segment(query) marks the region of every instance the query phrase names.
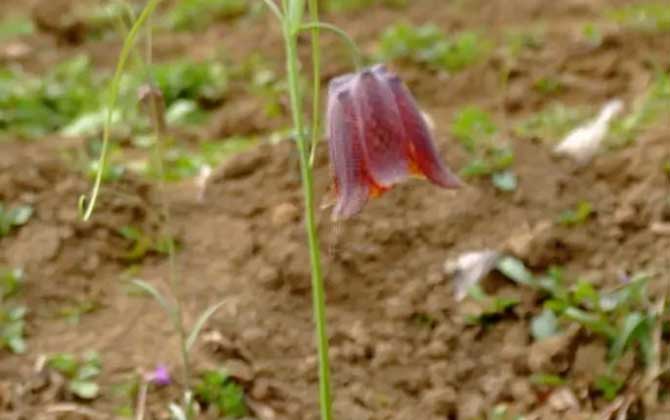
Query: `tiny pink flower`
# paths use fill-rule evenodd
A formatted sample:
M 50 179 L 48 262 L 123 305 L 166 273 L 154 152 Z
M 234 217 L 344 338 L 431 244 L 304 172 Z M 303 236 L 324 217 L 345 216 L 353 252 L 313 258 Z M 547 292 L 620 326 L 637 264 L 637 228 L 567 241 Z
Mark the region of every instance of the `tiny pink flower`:
M 412 95 L 398 76 L 383 65 L 377 65 L 357 73 L 340 76 L 330 82 L 327 112 L 327 128 L 331 165 L 334 172 L 334 186 L 337 199 L 332 215 L 335 220 L 351 217 L 361 211 L 369 197 L 376 197 L 411 175 L 419 175 L 444 188 L 456 188 L 461 185 L 460 180 L 445 165 L 438 155 L 433 139 Z
M 146 376 L 146 380 L 151 383 L 162 386 L 166 386 L 171 384 L 171 377 L 168 368 L 164 364 L 159 364 L 153 371 Z

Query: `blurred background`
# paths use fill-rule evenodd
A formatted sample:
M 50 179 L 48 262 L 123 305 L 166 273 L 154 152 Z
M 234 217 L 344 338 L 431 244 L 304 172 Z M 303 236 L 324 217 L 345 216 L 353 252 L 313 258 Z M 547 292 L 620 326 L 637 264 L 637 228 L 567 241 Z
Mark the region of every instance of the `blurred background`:
M 468 185 L 459 191 L 443 191 L 423 182 L 408 182 L 371 201 L 361 215 L 348 222 L 330 222 L 330 209 L 318 211 L 327 289 L 336 418 L 352 420 L 461 419 L 669 419 L 670 145 L 670 4 L 665 1 L 581 0 L 320 0 L 323 20 L 340 26 L 358 43 L 368 64 L 385 62 L 403 78 L 431 123 L 440 154 Z M 192 384 L 200 418 L 317 419 L 317 377 L 309 283 L 309 264 L 303 231 L 299 174 L 290 123 L 280 27 L 261 0 L 164 0 L 147 22 L 116 81 L 119 95 L 110 110 L 110 87 L 125 38 L 146 3 L 132 0 L 31 0 L 0 3 L 0 419 L 170 419 L 169 403 L 179 400 L 184 383 L 178 335 L 146 283 L 171 303 L 178 297 L 189 327 L 208 306 L 223 301 L 191 348 Z M 138 89 L 149 82 L 161 90 L 165 106 L 164 166 L 159 164 L 151 121 L 138 103 Z M 336 36 L 322 33 L 322 83 L 354 69 L 348 49 Z M 97 207 L 88 223 L 81 220 L 76 201 L 90 190 L 100 163 L 104 124 L 110 117 L 109 148 Z M 316 155 L 316 190 L 319 202 L 327 203 L 332 190 L 325 138 Z M 304 89 L 311 87 L 309 37 L 300 42 Z M 176 243 L 175 270 L 170 267 L 169 243 Z M 181 287 L 170 288 L 170 273 L 177 273 Z

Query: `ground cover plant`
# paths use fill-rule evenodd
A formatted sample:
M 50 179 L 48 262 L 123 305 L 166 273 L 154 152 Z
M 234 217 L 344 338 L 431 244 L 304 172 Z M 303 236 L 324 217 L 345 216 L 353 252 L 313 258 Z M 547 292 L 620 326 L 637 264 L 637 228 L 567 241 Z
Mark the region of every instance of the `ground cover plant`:
M 299 1 L 173 0 L 79 2 L 38 0 L 0 5 L 0 418 L 267 419 L 661 419 L 668 416 L 668 248 L 670 244 L 668 48 L 667 7 L 663 2 L 598 0 L 587 4 L 487 1 Z M 621 104 L 604 126 L 598 118 L 612 100 Z

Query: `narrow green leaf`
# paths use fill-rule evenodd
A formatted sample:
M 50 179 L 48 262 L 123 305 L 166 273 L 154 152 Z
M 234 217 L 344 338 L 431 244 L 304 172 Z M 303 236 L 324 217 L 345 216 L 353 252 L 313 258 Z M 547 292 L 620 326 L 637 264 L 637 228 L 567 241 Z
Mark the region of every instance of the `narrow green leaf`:
M 531 330 L 533 337 L 537 340 L 541 340 L 555 335 L 558 330 L 558 320 L 554 312 L 546 308 L 541 314 L 533 318 L 531 325 Z
M 78 380 L 72 380 L 69 384 L 70 391 L 78 397 L 84 399 L 88 400 L 96 398 L 99 394 L 99 386 L 95 382 Z
M 302 24 L 303 17 L 305 8 L 305 0 L 289 0 L 289 10 L 288 17 L 291 29 L 293 34 L 297 34 L 299 31 Z
M 47 362 L 47 366 L 58 371 L 66 376 L 70 377 L 74 377 L 78 369 L 79 365 L 76 359 L 72 354 L 68 353 L 58 353 L 53 355 L 49 358 Z
M 564 314 L 567 318 L 579 323 L 586 328 L 594 332 L 602 335 L 609 339 L 614 340 L 617 335 L 617 329 L 613 326 L 605 319 L 600 316 L 590 313 L 574 307 L 570 307 L 565 310 Z
M 497 172 L 492 175 L 492 181 L 495 187 L 502 191 L 506 192 L 510 192 L 516 190 L 518 183 L 516 175 L 510 171 L 504 171 L 500 172 Z
M 497 264 L 497 269 L 507 277 L 521 284 L 533 287 L 537 284 L 532 273 L 527 269 L 522 261 L 513 257 L 508 256 L 500 259 Z
M 202 329 L 211 316 L 221 307 L 229 301 L 226 299 L 218 303 L 210 306 L 203 312 L 194 325 L 192 330 L 189 335 L 186 344 L 187 350 L 190 350 L 195 343 Z
M 9 216 L 11 223 L 15 226 L 20 226 L 25 224 L 29 220 L 33 213 L 33 208 L 28 205 L 19 206 L 14 208 L 9 212 Z
M 626 349 L 636 340 L 640 341 L 644 340 L 644 335 L 649 335 L 650 331 L 647 317 L 638 312 L 634 312 L 627 315 L 624 319 L 623 324 L 618 335 L 616 337 L 610 351 L 610 356 L 613 362 L 618 361 L 623 355 Z
M 153 297 L 161 306 L 165 310 L 172 320 L 174 314 L 174 310 L 172 306 L 168 302 L 162 294 L 152 285 L 142 280 L 138 279 L 134 279 L 130 281 L 138 287 Z

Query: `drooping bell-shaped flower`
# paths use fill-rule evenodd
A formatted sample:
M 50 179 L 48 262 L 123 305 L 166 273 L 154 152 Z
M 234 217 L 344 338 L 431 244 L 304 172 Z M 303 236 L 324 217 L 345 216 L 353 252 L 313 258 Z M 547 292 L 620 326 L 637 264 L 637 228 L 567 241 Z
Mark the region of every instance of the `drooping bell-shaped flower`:
M 439 157 L 428 127 L 412 95 L 398 76 L 383 65 L 377 65 L 357 73 L 340 76 L 330 81 L 327 111 L 327 126 L 330 157 L 335 179 L 336 202 L 333 212 L 333 219 L 347 218 L 361 211 L 368 198 L 377 196 L 412 175 L 419 175 L 444 188 L 458 188 L 461 182 L 445 165 Z

